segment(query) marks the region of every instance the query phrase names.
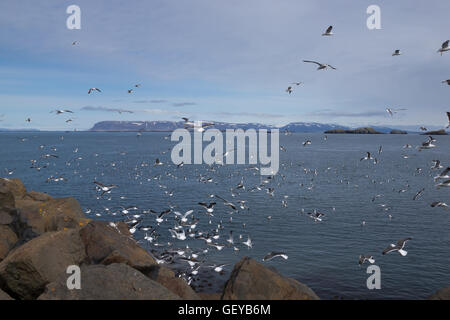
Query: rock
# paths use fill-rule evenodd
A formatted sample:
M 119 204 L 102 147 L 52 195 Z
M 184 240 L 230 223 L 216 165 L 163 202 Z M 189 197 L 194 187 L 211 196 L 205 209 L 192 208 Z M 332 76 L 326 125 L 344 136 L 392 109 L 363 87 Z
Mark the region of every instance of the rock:
M 0 208 L 0 225 L 9 225 L 14 221 L 14 217 L 18 215 L 17 214 L 14 210 L 16 209 L 14 209 L 3 207 L 4 208 Z
M 148 252 L 139 246 L 131 237 L 126 224 L 122 222 L 115 223 L 113 227 L 109 222 L 102 221 L 92 221 L 80 230 L 80 236 L 85 246 L 87 255 L 90 263 L 95 264 L 101 263 L 106 265 L 114 263 L 125 263 L 139 270 L 143 271 L 156 265 L 156 261 L 150 256 Z
M 0 185 L 0 208 L 13 208 L 15 205 L 15 199 L 11 191 L 7 190 L 5 187 L 1 187 Z
M 440 129 L 442 130 L 430 131 L 420 134 L 423 135 L 448 135 L 448 133 L 444 130 L 446 129 Z
M 21 222 L 31 228 L 33 232 L 39 235 L 51 231 L 56 231 L 79 227 L 87 224 L 90 220 L 85 218 L 80 205 L 74 198 L 62 198 L 60 199 L 52 199 L 45 201 L 37 201 L 28 199 L 16 200 L 16 207 L 19 211 L 20 219 Z
M 197 293 L 198 296 L 203 300 L 221 300 L 222 293 Z
M 428 300 L 450 300 L 450 287 L 448 287 L 439 290 L 429 297 Z
M 18 241 L 18 239 L 17 235 L 13 232 L 9 226 L 4 225 L 0 225 L 0 262 L 4 259 L 5 259 L 7 255 Z
M 55 280 L 62 275 L 66 276 L 67 267 L 71 265 L 79 265 L 86 257 L 84 247 L 77 229 L 63 231 L 49 232 L 35 238 L 14 250 L 0 263 L 0 287 L 6 291 L 21 299 L 34 299 L 40 295 L 44 290 L 46 285 Z
M 222 297 L 223 300 L 317 300 L 319 299 L 313 291 L 305 285 L 293 279 L 284 277 L 273 271 L 267 268 L 258 262 L 248 257 L 244 257 L 241 261 L 236 264 L 229 279 L 226 284 Z
M 67 277 L 61 277 L 56 281 L 49 284 L 44 292 L 38 299 L 41 300 L 179 300 L 179 297 L 155 281 L 150 279 L 137 270 L 125 264 L 112 264 L 107 266 L 103 265 L 81 266 L 81 289 L 77 289 L 69 290 L 66 285 Z
M 26 189 L 24 185 L 20 179 L 12 179 L 0 178 L 0 193 L 6 191 L 7 191 L 11 192 L 14 197 L 15 201 L 16 200 L 22 199 L 25 195 L 26 193 Z
M 7 300 L 13 300 L 9 295 L 4 292 L 5 291 L 0 290 L 0 301 Z
M 23 198 L 23 200 L 27 200 L 42 201 L 48 201 L 52 199 L 53 198 L 49 195 L 45 193 L 35 192 L 36 191 L 32 191 L 27 193 L 26 193 Z
M 382 134 L 384 133 L 374 130 L 376 129 L 365 127 L 367 128 L 348 129 L 336 129 L 328 130 L 323 133 L 327 134 Z

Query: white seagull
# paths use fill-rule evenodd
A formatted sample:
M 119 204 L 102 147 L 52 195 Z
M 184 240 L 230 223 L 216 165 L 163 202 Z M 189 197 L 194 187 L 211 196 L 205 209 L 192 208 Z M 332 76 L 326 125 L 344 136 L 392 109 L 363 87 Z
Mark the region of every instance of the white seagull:
M 317 71 L 318 70 L 323 70 L 329 68 L 334 69 L 332 70 L 337 70 L 336 68 L 328 64 L 324 64 L 314 61 L 307 60 L 303 60 L 303 62 L 308 63 L 313 63 L 318 65 Z
M 332 32 L 333 26 L 330 26 L 326 29 L 325 33 L 322 34 L 322 36 L 330 36 L 334 34 Z

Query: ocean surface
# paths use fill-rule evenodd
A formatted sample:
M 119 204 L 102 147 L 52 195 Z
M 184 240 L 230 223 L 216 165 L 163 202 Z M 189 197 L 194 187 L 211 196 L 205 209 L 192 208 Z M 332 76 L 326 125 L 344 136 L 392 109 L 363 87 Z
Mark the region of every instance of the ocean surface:
M 21 178 L 28 189 L 48 193 L 55 197 L 75 197 L 81 204 L 87 216 L 94 219 L 129 221 L 139 214 L 140 226 L 150 225 L 157 229 L 158 238 L 153 244 L 144 239 L 145 231 L 139 230 L 133 235 L 146 249 L 192 248 L 209 250 L 198 259 L 205 260 L 204 267 L 199 268 L 199 276 L 211 270 L 208 265 L 225 263 L 225 274 L 216 277 L 225 282 L 234 264 L 244 256 L 250 256 L 285 275 L 306 283 L 323 299 L 424 299 L 439 289 L 450 285 L 450 210 L 429 206 L 434 201 L 450 202 L 450 188 L 437 189 L 433 178 L 444 169 L 432 169 L 432 160 L 439 159 L 444 167 L 450 166 L 450 136 L 436 136 L 436 148 L 419 152 L 416 147 L 428 137 L 416 135 L 329 135 L 326 140 L 324 134 L 280 134 L 280 143 L 287 151 L 280 151 L 280 171 L 260 189 L 253 189 L 266 179 L 248 165 L 185 165 L 179 168 L 171 162 L 170 152 L 175 143 L 170 141 L 167 133 L 144 133 L 139 137 L 134 133 L 48 132 L 30 132 L 26 133 L 0 133 L 0 177 Z M 218 243 L 225 245 L 232 229 L 235 245 L 219 250 L 207 245 L 204 240 L 189 238 L 183 241 L 172 238 L 168 229 L 174 227 L 174 212 L 165 216 L 166 221 L 157 226 L 155 214 L 147 213 L 150 209 L 160 212 L 170 207 L 183 213 L 191 209 L 194 217 L 200 219 L 195 231 L 210 232 L 220 224 Z M 359 267 L 358 258 L 361 254 L 373 256 L 381 271 L 381 290 L 369 290 L 366 285 L 368 264 Z M 404 257 L 395 252 L 382 256 L 382 252 L 388 245 L 406 237 L 412 237 L 405 247 L 409 254 Z M 237 200 L 245 200 L 248 208 L 233 211 L 218 198 L 211 198 L 210 194 L 216 194 L 237 205 Z M 119 186 L 103 197 L 95 188 L 94 180 Z M 288 260 L 279 258 L 263 263 L 262 259 L 269 251 L 283 251 L 289 256 Z M 212 216 L 208 216 L 198 202 L 217 202 Z M 315 209 L 326 214 L 322 221 L 315 221 L 306 214 Z M 379 162 L 360 160 L 369 150 Z M 139 208 L 125 216 L 118 206 Z M 253 240 L 252 250 L 241 244 L 249 237 Z M 46 181 L 50 176 L 67 178 L 63 181 Z M 424 187 L 424 193 L 414 201 L 414 195 Z M 41 170 L 30 168 L 33 158 Z M 246 189 L 235 189 L 242 179 Z M 267 193 L 266 188 L 275 188 L 273 197 Z M 42 158 L 43 154 L 53 154 L 59 157 Z M 313 141 L 310 146 L 301 145 L 307 139 Z M 163 165 L 154 166 L 157 157 Z M 407 143 L 413 148 L 403 148 Z M 382 154 L 377 152 L 382 145 Z

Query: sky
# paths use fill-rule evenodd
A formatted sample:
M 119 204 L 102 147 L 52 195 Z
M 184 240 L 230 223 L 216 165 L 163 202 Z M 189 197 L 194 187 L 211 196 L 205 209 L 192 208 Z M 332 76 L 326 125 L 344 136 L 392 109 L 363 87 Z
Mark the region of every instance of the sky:
M 339 124 L 353 127 L 366 125 L 411 126 L 423 125 L 441 127 L 448 123 L 444 112 L 449 111 L 450 86 L 440 82 L 450 78 L 450 51 L 440 55 L 437 51 L 445 40 L 450 39 L 450 1 L 369 0 L 307 0 L 188 0 L 106 0 L 89 1 L 85 0 L 1 0 L 0 8 L 0 128 L 36 128 L 44 130 L 85 130 L 102 120 L 148 121 L 189 119 L 237 122 L 256 122 L 281 126 L 290 122 L 314 122 Z M 72 4 L 81 8 L 81 30 L 69 30 L 65 24 L 69 16 L 65 11 Z M 369 5 L 380 6 L 381 29 L 370 30 L 365 21 L 371 16 L 366 12 Z M 317 71 L 315 65 L 301 62 L 305 59 L 330 64 L 338 69 Z M 71 109 L 74 115 L 57 115 L 49 112 L 56 109 Z M 304 82 L 289 95 L 285 90 L 291 82 Z M 320 36 L 329 25 L 333 25 L 333 37 Z M 385 110 L 389 108 L 406 109 L 390 117 Z M 87 94 L 90 87 L 100 88 L 103 92 Z M 136 84 L 142 84 L 130 94 L 126 91 Z M 396 57 L 391 56 L 396 48 L 404 54 Z M 133 113 L 119 113 L 118 110 L 127 110 Z

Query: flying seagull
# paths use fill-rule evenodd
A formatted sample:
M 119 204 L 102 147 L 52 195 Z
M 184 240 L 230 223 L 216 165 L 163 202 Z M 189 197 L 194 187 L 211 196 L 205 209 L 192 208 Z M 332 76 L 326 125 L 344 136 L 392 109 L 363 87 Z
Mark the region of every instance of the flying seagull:
M 314 61 L 307 60 L 303 60 L 303 62 L 308 63 L 313 63 L 318 65 L 317 71 L 318 70 L 323 70 L 329 68 L 334 69 L 332 70 L 337 70 L 336 68 L 328 64 L 324 64 Z
M 396 245 L 392 244 L 381 253 L 384 255 L 394 251 L 398 251 L 402 256 L 406 256 L 407 255 L 407 251 L 402 249 L 404 248 L 407 241 L 412 240 L 412 238 L 404 238 L 406 239 L 399 240 Z
M 261 260 L 265 261 L 269 261 L 277 257 L 280 257 L 286 260 L 288 259 L 288 256 L 283 252 L 270 252 Z
M 88 90 L 88 94 L 89 94 L 94 91 L 103 92 L 98 88 L 91 88 Z
M 375 263 L 375 258 L 374 260 L 373 256 L 368 256 L 360 255 L 359 258 L 359 265 L 361 265 L 363 264 L 367 261 L 372 264 Z
M 400 50 L 397 49 L 397 51 L 396 49 L 392 55 L 393 56 L 398 56 L 402 54 Z
M 446 203 L 438 201 L 439 202 L 433 202 L 431 205 L 431 207 L 441 207 L 445 209 L 448 209 L 448 205 Z
M 445 80 L 441 81 L 443 83 L 447 83 L 445 84 L 450 85 L 450 79 Z
M 442 42 L 441 48 L 436 52 L 438 52 L 442 55 L 445 51 L 449 51 L 450 50 L 449 45 L 450 40 L 446 40 L 443 44 Z
M 55 110 L 51 112 L 55 112 L 57 115 L 65 113 L 74 113 L 70 110 Z
M 291 86 L 289 86 L 286 90 L 287 93 L 291 94 L 293 91 Z
M 446 129 L 450 127 L 450 112 L 447 112 L 448 122 L 449 120 L 448 126 L 447 124 Z
M 408 109 L 400 109 L 386 108 L 386 112 L 390 115 L 392 116 L 396 113 L 398 113 L 398 111 L 404 111 Z
M 326 29 L 325 33 L 322 34 L 322 36 L 330 36 L 334 34 L 332 32 L 333 26 L 330 26 Z

